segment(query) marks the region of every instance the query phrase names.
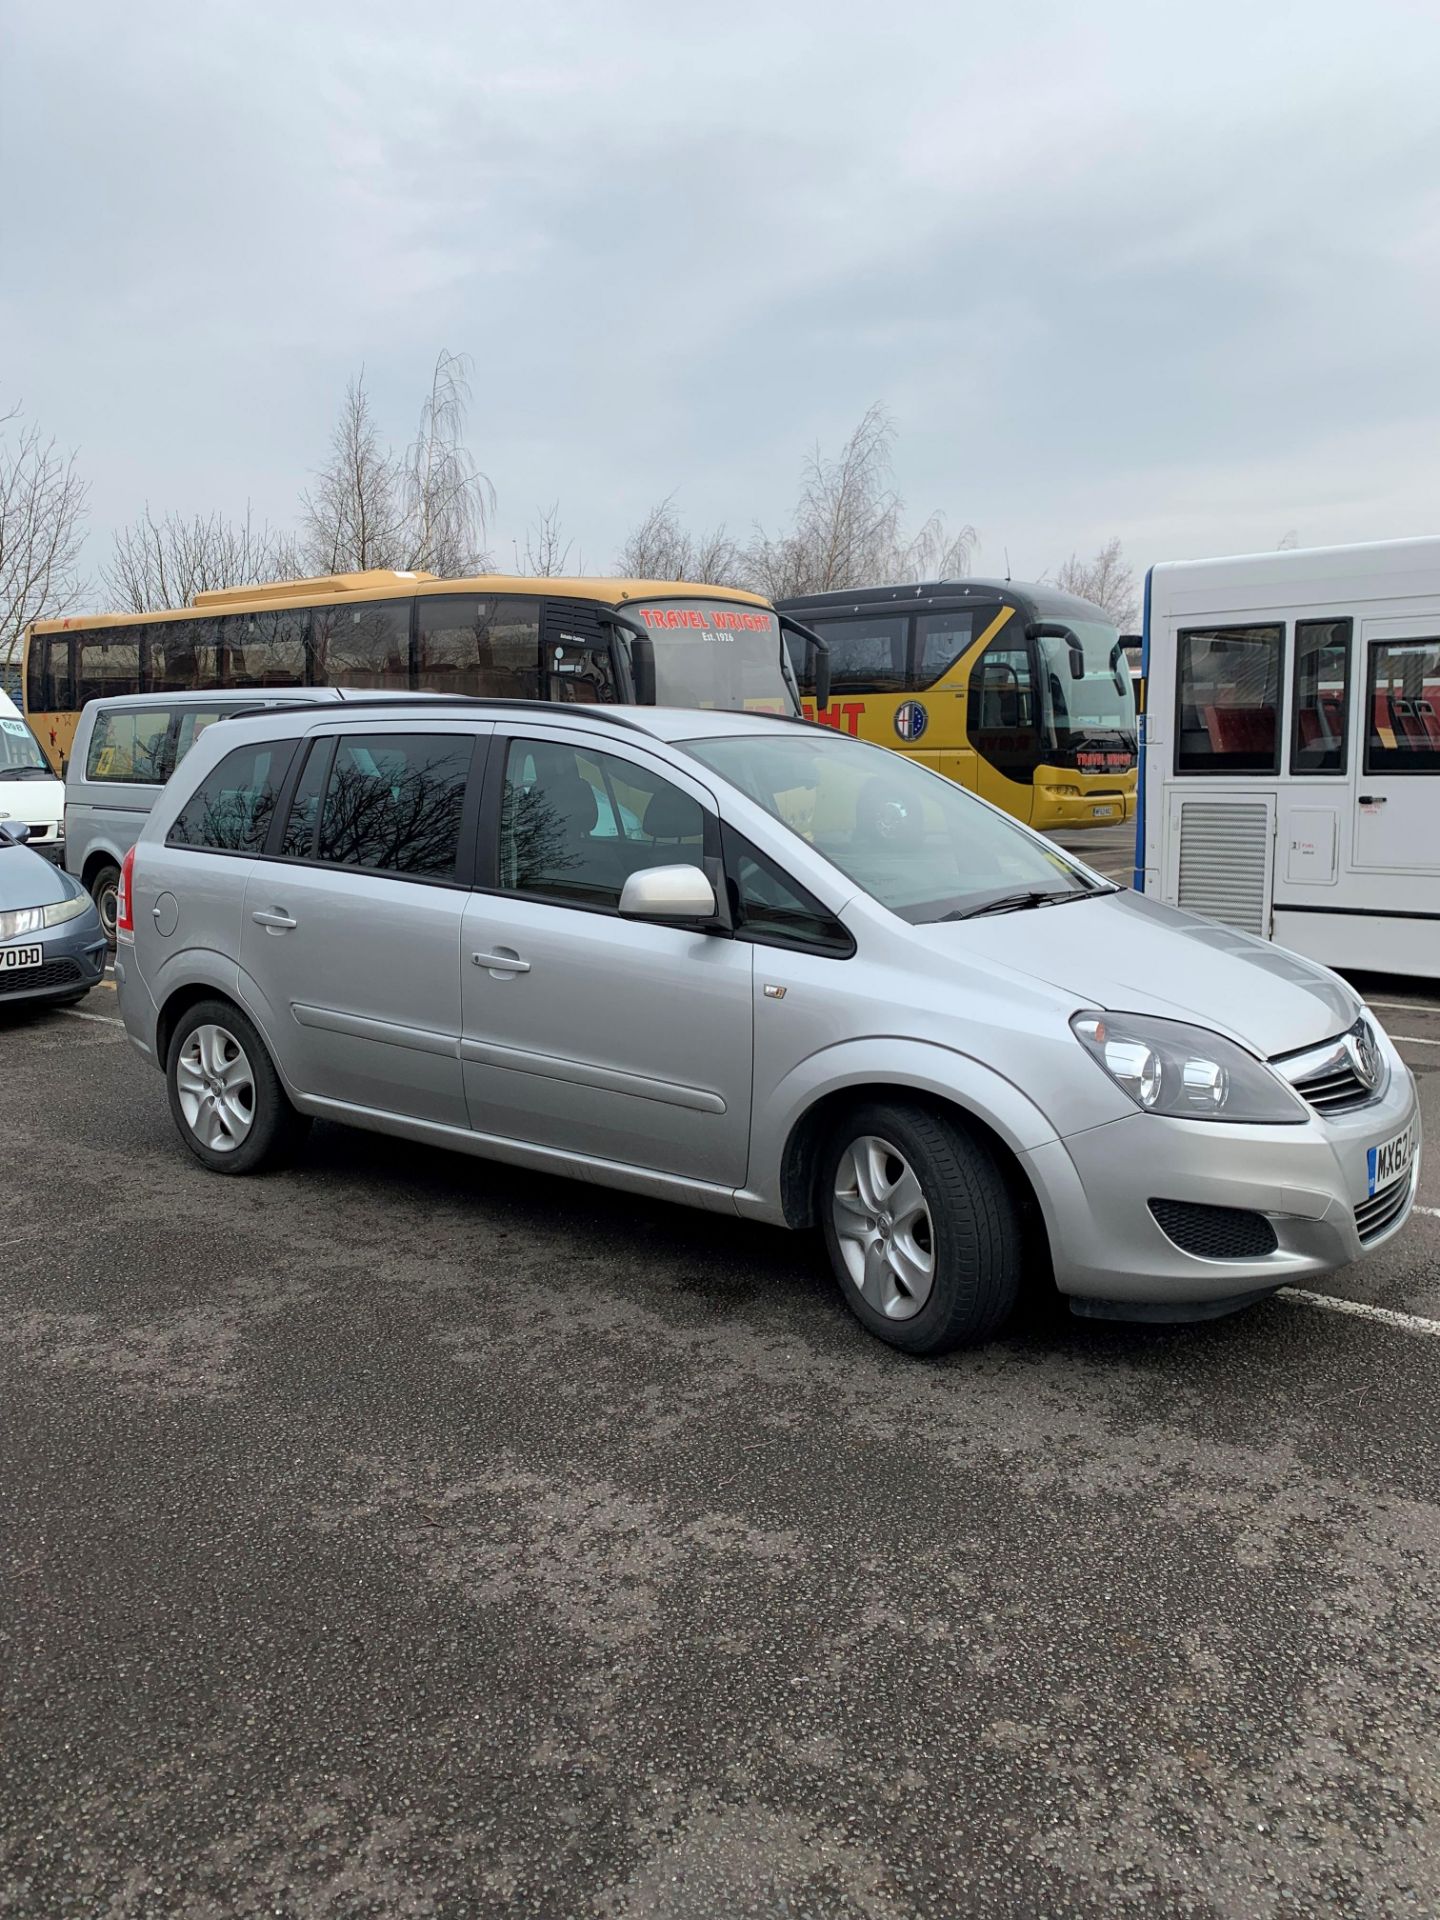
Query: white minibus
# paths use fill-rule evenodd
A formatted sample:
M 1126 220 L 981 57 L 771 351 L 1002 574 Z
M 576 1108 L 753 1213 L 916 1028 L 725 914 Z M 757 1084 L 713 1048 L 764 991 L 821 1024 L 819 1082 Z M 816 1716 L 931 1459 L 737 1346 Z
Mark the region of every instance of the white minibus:
M 1274 941 L 1332 966 L 1440 978 L 1440 538 L 1416 539 L 1155 565 L 1146 580 L 1140 790 L 1135 884 L 1153 897 Z

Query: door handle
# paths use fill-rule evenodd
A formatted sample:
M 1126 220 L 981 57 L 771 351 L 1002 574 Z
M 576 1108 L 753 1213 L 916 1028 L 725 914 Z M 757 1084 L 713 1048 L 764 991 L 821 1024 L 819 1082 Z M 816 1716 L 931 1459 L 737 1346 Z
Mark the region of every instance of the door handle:
M 492 970 L 521 974 L 530 972 L 530 963 L 511 953 L 501 951 L 490 953 L 472 952 L 472 964 Z
M 255 911 L 252 915 L 253 922 L 272 931 L 293 930 L 298 924 L 295 919 L 279 909 Z
M 1385 805 L 1387 797 L 1361 794 L 1358 798 L 1358 803 L 1362 805 Z

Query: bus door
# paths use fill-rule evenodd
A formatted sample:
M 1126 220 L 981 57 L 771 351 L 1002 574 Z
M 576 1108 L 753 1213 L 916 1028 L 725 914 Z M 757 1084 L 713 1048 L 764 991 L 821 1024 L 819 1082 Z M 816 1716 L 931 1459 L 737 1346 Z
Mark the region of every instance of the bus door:
M 1013 616 L 990 641 L 971 671 L 966 732 L 976 755 L 974 785 L 981 796 L 1027 824 L 1033 812 L 1035 768 L 1041 763 L 1043 737 L 1034 648 L 1025 637 L 1022 620 Z
M 1357 731 L 1362 747 L 1354 792 L 1353 866 L 1359 871 L 1440 873 L 1440 616 L 1420 622 L 1383 620 L 1362 622 L 1361 723 Z

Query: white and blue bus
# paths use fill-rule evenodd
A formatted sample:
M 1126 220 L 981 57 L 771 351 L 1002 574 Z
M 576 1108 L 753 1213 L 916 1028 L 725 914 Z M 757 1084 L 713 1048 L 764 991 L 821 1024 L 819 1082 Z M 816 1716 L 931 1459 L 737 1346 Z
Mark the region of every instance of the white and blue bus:
M 1440 978 L 1440 539 L 1416 539 L 1155 565 L 1146 581 L 1139 811 L 1135 884 L 1154 897 L 1284 945 L 1329 965 Z

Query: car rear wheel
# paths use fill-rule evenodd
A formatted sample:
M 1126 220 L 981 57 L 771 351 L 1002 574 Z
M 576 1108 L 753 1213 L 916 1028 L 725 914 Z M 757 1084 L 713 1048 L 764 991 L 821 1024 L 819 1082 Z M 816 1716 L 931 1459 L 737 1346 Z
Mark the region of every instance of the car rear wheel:
M 834 1134 L 821 1168 L 820 1212 L 831 1262 L 847 1304 L 868 1329 L 887 1342 L 912 1354 L 937 1355 L 992 1334 L 1013 1309 L 1021 1280 L 1023 1239 L 1019 1212 L 1006 1179 L 987 1148 L 957 1125 L 921 1106 L 874 1105 L 856 1110 Z
M 107 863 L 94 874 L 89 883 L 89 890 L 96 906 L 106 938 L 112 951 L 116 946 L 117 903 L 121 869 L 112 863 Z
M 245 1175 L 281 1163 L 292 1154 L 308 1130 L 309 1119 L 297 1113 L 286 1096 L 268 1052 L 252 1022 L 232 1003 L 217 1000 L 200 1002 L 185 1013 L 172 1037 L 167 1058 L 167 1083 L 172 1116 L 184 1142 L 199 1161 L 216 1172 Z

